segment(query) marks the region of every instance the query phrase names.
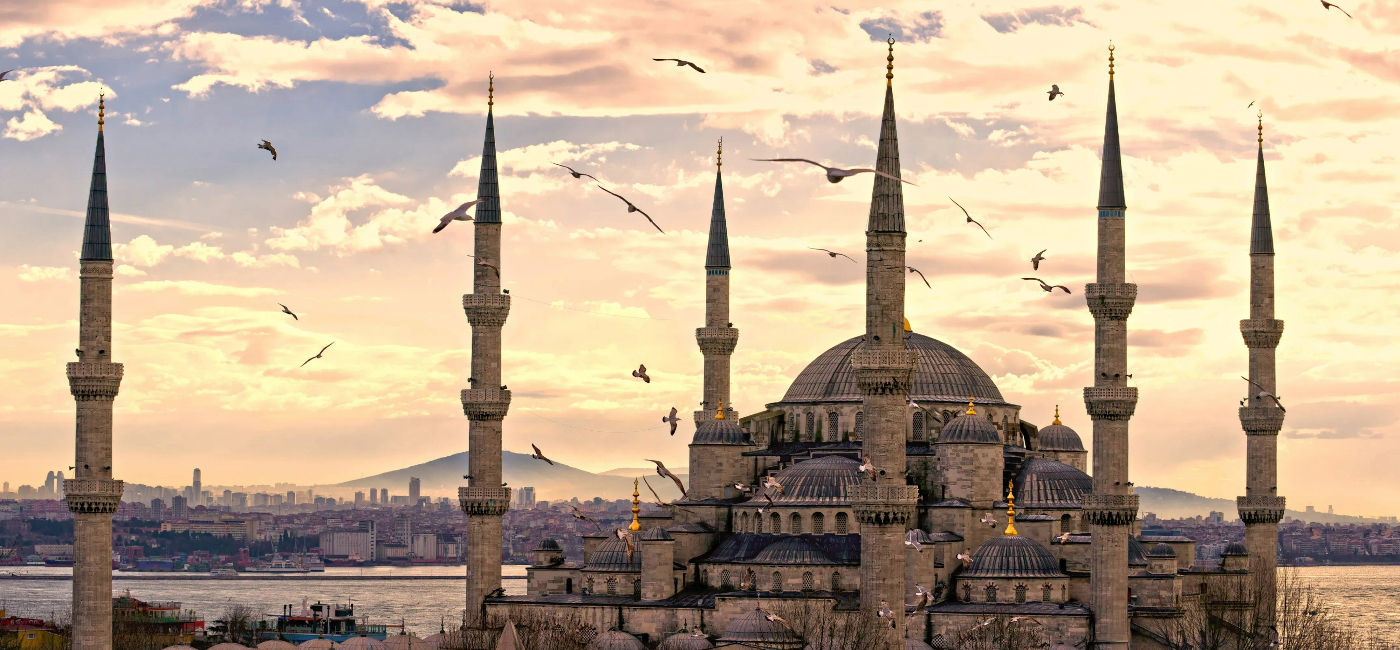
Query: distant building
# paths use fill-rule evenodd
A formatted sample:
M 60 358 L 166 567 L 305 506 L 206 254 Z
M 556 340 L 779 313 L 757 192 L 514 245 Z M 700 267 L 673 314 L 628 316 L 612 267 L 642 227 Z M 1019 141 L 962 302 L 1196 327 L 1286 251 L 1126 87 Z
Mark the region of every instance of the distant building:
M 258 534 L 258 521 L 254 519 L 245 519 L 219 518 L 219 519 L 165 522 L 161 524 L 161 532 L 204 534 L 223 537 L 230 537 L 236 540 L 245 541 L 257 540 Z
M 372 487 L 369 491 L 369 503 L 372 505 L 378 505 L 378 491 Z
M 521 508 L 533 508 L 535 504 L 535 492 L 533 486 L 526 486 L 519 489 L 516 494 L 514 506 Z
M 184 520 L 188 518 L 188 503 L 186 497 L 178 495 L 172 498 L 172 517 L 177 520 Z
M 408 494 L 409 502 L 415 504 L 418 502 L 420 496 L 421 480 L 417 477 L 411 477 L 409 481 Z
M 363 491 L 356 491 L 354 494 L 354 503 L 357 508 L 362 507 L 365 503 L 365 495 Z
M 286 492 L 285 499 L 285 503 L 290 506 L 297 503 L 296 495 L 295 491 L 290 490 Z
M 438 559 L 438 535 L 429 533 L 419 533 L 410 535 L 410 552 L 415 559 L 434 561 Z
M 329 558 L 347 558 L 354 556 L 364 561 L 372 561 L 376 556 L 378 543 L 376 523 L 371 520 L 360 521 L 357 528 L 346 530 L 329 530 L 321 533 L 319 542 L 322 556 Z
M 387 488 L 380 488 L 380 503 L 385 505 L 389 505 L 389 493 Z

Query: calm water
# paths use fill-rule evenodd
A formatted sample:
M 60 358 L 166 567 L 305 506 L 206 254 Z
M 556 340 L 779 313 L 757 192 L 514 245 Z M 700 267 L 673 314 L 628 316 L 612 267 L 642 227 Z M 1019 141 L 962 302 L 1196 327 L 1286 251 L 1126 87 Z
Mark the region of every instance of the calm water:
M 114 573 L 114 587 L 118 593 L 128 589 L 139 600 L 178 601 L 210 621 L 219 617 L 230 603 L 245 603 L 261 607 L 266 612 L 277 613 L 284 604 L 299 605 L 302 599 L 355 603 L 357 612 L 367 615 L 374 623 L 396 623 L 402 618 L 408 629 L 422 636 L 437 632 L 441 618 L 450 624 L 460 620 L 465 586 L 464 567 L 376 567 L 368 568 L 328 568 L 325 573 L 287 579 L 212 580 L 174 574 L 157 580 L 124 578 L 133 574 Z M 1377 629 L 1400 648 L 1400 566 L 1368 566 L 1364 567 L 1311 567 L 1295 569 L 1305 580 L 1315 585 L 1342 619 L 1352 621 L 1359 630 Z M 65 612 L 70 604 L 71 584 L 65 580 L 0 580 L 0 607 L 7 607 L 13 614 L 46 617 Z M 0 577 L 13 571 L 22 574 L 69 575 L 71 569 L 40 567 L 0 567 Z M 524 594 L 525 580 L 503 580 L 508 595 Z M 524 565 L 504 566 L 504 576 L 525 576 Z M 420 576 L 441 576 L 436 579 L 424 579 Z M 136 574 L 148 578 L 151 573 Z

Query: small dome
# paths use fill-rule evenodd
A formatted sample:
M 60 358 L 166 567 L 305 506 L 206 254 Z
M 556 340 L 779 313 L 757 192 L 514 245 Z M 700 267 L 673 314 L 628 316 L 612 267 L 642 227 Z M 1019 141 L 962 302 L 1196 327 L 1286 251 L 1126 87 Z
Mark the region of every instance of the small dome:
M 752 563 L 767 565 L 773 564 L 798 565 L 819 565 L 832 564 L 831 560 L 805 535 L 797 535 L 782 539 L 766 547 L 753 558 Z
M 932 650 L 931 646 L 919 640 L 910 638 L 906 638 L 903 646 L 904 650 Z
M 335 642 L 329 639 L 322 638 L 318 638 L 302 642 L 297 648 L 304 650 L 334 650 L 336 646 Z
M 230 643 L 221 643 L 213 646 L 208 650 L 248 650 L 248 647 L 240 644 Z
M 663 529 L 658 527 L 643 531 L 640 538 L 643 541 L 668 541 L 674 539 Z
M 633 636 L 620 630 L 610 630 L 597 635 L 587 646 L 587 650 L 646 650 L 646 646 Z
M 1020 508 L 1075 509 L 1081 508 L 1083 498 L 1092 491 L 1092 480 L 1090 476 L 1070 465 L 1043 458 L 1028 458 L 1023 463 L 1015 481 L 1016 506 Z
M 767 620 L 767 615 L 761 609 L 755 609 L 738 617 L 733 620 L 720 638 L 720 642 L 760 642 L 766 644 L 800 643 L 801 641 L 794 633 L 781 623 Z
M 349 639 L 338 644 L 337 648 L 341 650 L 385 650 L 385 643 L 376 639 L 361 636 Z
M 937 444 L 1002 444 L 1001 437 L 993 423 L 980 413 L 971 415 L 964 413 L 948 423 L 938 435 Z
M 946 343 L 915 332 L 909 332 L 904 336 L 905 348 L 917 355 L 909 397 L 920 402 L 938 401 L 942 402 L 965 401 L 970 394 L 981 403 L 1006 404 L 991 377 L 964 354 Z M 864 398 L 856 381 L 852 355 L 863 344 L 864 336 L 857 336 L 840 343 L 824 352 L 811 362 L 793 381 L 780 403 L 809 403 L 859 402 Z
M 657 650 L 709 650 L 715 647 L 703 633 L 682 631 L 667 637 L 658 645 Z
M 692 444 L 718 444 L 751 445 L 755 444 L 740 427 L 736 418 L 717 419 L 712 417 L 706 417 L 701 420 L 692 439 Z
M 941 634 L 936 634 L 932 637 L 930 645 L 933 650 L 953 650 L 954 646 Z
M 437 647 L 424 640 L 419 638 L 412 634 L 391 636 L 384 641 L 384 647 L 388 650 L 431 650 Z
M 618 571 L 641 570 L 641 556 L 640 549 L 633 552 L 629 561 L 626 541 L 613 537 L 600 543 L 594 551 L 587 559 L 585 568 L 597 570 L 614 570 Z
M 1130 536 L 1128 539 L 1128 565 L 1131 567 L 1144 567 L 1148 566 L 1147 557 L 1147 549 L 1138 539 Z
M 778 505 L 809 505 L 843 503 L 847 486 L 859 484 L 861 477 L 858 467 L 860 463 L 844 456 L 830 455 L 815 458 L 797 463 L 777 473 L 773 478 L 783 486 L 783 494 L 773 494 L 773 504 Z M 768 488 L 760 488 L 746 504 L 767 505 L 767 499 L 763 496 Z
M 551 538 L 545 538 L 540 542 L 535 551 L 561 551 L 562 549 L 558 542 Z
M 1039 451 L 1082 452 L 1086 451 L 1078 434 L 1071 428 L 1062 424 L 1052 424 L 1038 430 Z
M 935 541 L 925 530 L 918 528 L 914 528 L 906 533 L 906 538 L 911 533 L 913 534 L 914 540 L 921 544 L 931 544 Z
M 445 632 L 439 632 L 424 638 L 424 642 L 426 643 L 432 648 L 436 649 L 448 642 L 449 638 L 448 634 Z
M 1222 553 L 1222 556 L 1247 556 L 1248 552 L 1247 548 L 1243 543 L 1237 542 L 1233 542 L 1225 547 Z
M 978 547 L 972 554 L 971 566 L 961 573 L 962 578 L 1002 578 L 1063 577 L 1055 557 L 1040 544 L 1025 537 L 1008 535 L 989 539 Z
M 289 642 L 282 640 L 268 640 L 260 643 L 256 646 L 257 650 L 295 650 L 297 646 Z
M 1172 547 L 1164 543 L 1159 543 L 1150 548 L 1147 557 L 1170 558 L 1175 558 L 1176 554 Z

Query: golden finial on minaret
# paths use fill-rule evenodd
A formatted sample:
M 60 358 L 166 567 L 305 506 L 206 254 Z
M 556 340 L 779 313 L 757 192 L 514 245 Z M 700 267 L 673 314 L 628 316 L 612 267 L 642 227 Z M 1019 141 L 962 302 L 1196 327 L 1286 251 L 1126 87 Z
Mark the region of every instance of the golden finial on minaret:
M 1061 425 L 1062 423 L 1060 420 L 1058 405 L 1055 405 L 1055 412 L 1054 419 L 1052 425 Z
M 968 415 L 975 415 L 977 414 L 974 407 L 974 400 L 972 396 L 969 396 L 969 402 L 968 409 L 965 414 Z
M 906 316 L 903 320 L 903 328 L 905 332 L 913 332 L 909 321 Z
M 488 109 L 493 106 L 494 88 L 494 75 L 493 71 L 488 73 Z
M 1257 112 L 1258 122 L 1258 141 L 1261 146 L 1262 144 L 1262 108 Z
M 718 170 L 722 165 L 722 137 L 718 138 L 717 153 L 716 164 Z
M 716 414 L 715 419 L 720 420 L 725 419 L 723 403 L 722 400 L 719 400 Z
M 895 40 L 892 35 L 887 40 L 889 52 L 887 56 L 887 72 L 886 76 L 887 80 L 887 86 L 892 86 L 893 71 L 893 62 L 894 58 L 892 53 Z
M 1115 48 L 1111 40 L 1108 47 L 1109 53 L 1109 74 L 1111 79 L 1114 74 L 1114 57 L 1113 53 Z
M 105 123 L 105 93 L 100 93 L 99 98 L 99 132 L 101 132 Z
M 1014 519 L 1015 515 L 1014 506 L 1014 483 L 1008 480 L 1008 494 L 1007 492 L 1008 508 L 1007 512 L 1008 518 L 1008 525 L 1004 532 L 1005 535 L 1014 536 L 1018 534 L 1014 526 Z
M 638 517 L 640 511 L 639 504 L 639 494 L 638 487 L 640 479 L 634 479 L 634 489 L 632 503 L 633 522 L 629 525 L 629 530 L 634 531 L 639 531 L 641 527 Z

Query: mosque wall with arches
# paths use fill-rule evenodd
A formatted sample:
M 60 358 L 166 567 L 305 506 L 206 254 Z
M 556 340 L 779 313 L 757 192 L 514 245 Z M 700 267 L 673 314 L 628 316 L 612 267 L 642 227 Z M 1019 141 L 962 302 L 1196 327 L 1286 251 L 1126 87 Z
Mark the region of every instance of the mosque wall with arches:
M 759 427 L 750 434 L 761 434 L 768 444 L 778 442 L 859 442 L 864 438 L 864 415 L 860 401 L 847 403 L 805 404 L 771 404 L 764 418 L 755 419 L 745 418 L 744 424 Z M 906 415 L 906 440 L 913 442 L 935 442 L 944 425 L 967 411 L 967 402 L 950 402 L 921 402 L 922 408 L 909 406 Z M 997 428 L 1005 443 L 1025 447 L 1034 443 L 1021 430 L 1019 416 L 1020 407 L 1015 405 L 976 404 L 977 411 Z

